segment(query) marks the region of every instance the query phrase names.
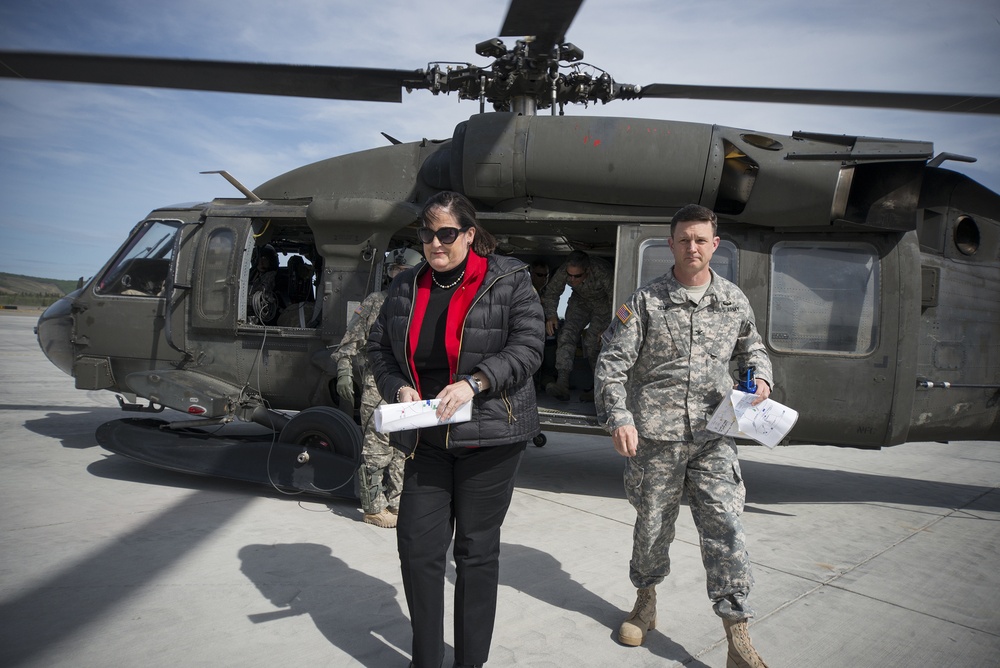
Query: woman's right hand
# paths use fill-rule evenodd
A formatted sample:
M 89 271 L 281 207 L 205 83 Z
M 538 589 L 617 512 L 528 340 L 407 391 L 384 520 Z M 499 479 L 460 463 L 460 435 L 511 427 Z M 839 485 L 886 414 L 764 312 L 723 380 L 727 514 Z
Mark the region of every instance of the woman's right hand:
M 398 391 L 398 403 L 407 403 L 421 400 L 419 393 L 412 387 L 405 386 Z

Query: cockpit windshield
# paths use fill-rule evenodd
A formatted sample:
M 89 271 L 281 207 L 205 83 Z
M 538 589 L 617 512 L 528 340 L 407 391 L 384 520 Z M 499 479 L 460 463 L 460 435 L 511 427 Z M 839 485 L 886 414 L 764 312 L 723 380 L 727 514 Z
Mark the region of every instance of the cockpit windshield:
M 136 297 L 159 297 L 163 296 L 173 251 L 175 235 L 182 224 L 178 221 L 147 220 L 143 223 L 95 287 L 96 294 L 117 295 Z

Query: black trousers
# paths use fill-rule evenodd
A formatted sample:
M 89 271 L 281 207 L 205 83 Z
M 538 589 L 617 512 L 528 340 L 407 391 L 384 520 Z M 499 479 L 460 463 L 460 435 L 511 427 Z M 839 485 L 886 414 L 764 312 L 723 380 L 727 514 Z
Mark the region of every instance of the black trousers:
M 396 532 L 403 584 L 413 631 L 412 655 L 414 668 L 440 668 L 444 657 L 444 584 L 448 549 L 454 533 L 454 556 L 456 571 L 454 611 L 455 662 L 462 664 L 481 664 L 487 661 L 495 622 L 499 569 L 500 531 L 512 497 L 515 475 L 527 442 L 492 447 L 442 449 L 420 443 L 412 460 L 407 458 Z

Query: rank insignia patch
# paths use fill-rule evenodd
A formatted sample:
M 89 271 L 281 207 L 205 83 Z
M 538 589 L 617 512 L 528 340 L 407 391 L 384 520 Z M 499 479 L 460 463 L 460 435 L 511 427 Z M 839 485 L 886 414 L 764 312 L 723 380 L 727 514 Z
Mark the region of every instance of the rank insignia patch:
M 616 316 L 623 325 L 628 323 L 628 322 L 634 314 L 628 306 L 627 304 L 623 304 L 616 310 Z

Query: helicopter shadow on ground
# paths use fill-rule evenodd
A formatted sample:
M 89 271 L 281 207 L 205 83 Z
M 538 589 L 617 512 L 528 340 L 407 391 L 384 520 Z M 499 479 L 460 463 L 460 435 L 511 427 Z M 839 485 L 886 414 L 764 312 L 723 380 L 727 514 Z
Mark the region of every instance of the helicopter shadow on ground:
M 955 508 L 990 492 L 992 487 L 925 480 L 860 472 L 743 460 L 741 464 L 747 487 L 746 512 L 777 515 L 784 514 L 777 508 L 784 504 L 860 503 L 885 503 L 931 508 Z M 213 490 L 314 502 L 327 504 L 331 513 L 360 522 L 361 514 L 356 501 L 321 495 L 285 493 L 263 484 L 172 471 L 133 461 L 121 456 L 108 453 L 104 458 L 89 465 L 87 471 L 98 477 L 194 490 Z M 567 467 L 563 460 L 541 458 L 531 462 L 530 451 L 523 462 L 516 483 L 518 488 L 605 498 L 625 498 L 620 471 L 609 467 L 604 457 L 586 457 Z M 32 430 L 63 440 L 65 447 L 85 448 L 93 446 L 92 436 L 66 432 L 79 430 L 73 415 L 52 414 L 32 424 Z
M 610 603 L 577 582 L 571 576 L 553 556 L 532 547 L 510 543 L 502 543 L 500 585 L 515 589 L 555 608 L 574 612 L 592 619 L 608 630 L 609 641 L 617 643 L 617 631 L 627 612 Z M 650 634 L 643 646 L 647 651 L 666 660 L 698 668 L 709 668 L 694 657 L 682 646 L 673 641 L 664 633 Z M 449 564 L 448 578 L 454 582 L 454 566 Z
M 333 554 L 328 546 L 309 543 L 267 545 L 255 544 L 241 548 L 238 555 L 241 563 L 241 570 L 267 600 L 277 608 L 247 615 L 254 624 L 264 624 L 289 617 L 307 615 L 328 640 L 360 664 L 372 668 L 408 664 L 411 638 L 409 622 L 398 602 L 398 592 L 394 586 L 351 567 Z
M 955 508 L 992 491 L 992 487 L 918 479 L 861 472 L 743 460 L 741 466 L 747 488 L 746 503 L 767 506 L 779 506 L 784 504 L 861 503 L 877 503 L 907 505 L 931 508 Z M 774 513 L 770 510 L 748 507 L 747 512 Z
M 605 498 L 624 498 L 623 473 L 625 460 L 613 450 L 610 439 L 606 439 L 607 447 L 579 449 L 574 445 L 566 445 L 553 439 L 548 445 L 539 448 L 529 445 L 522 458 L 515 483 L 518 488 L 549 492 L 581 495 Z
M 27 430 L 46 437 L 60 440 L 63 447 L 81 449 L 99 446 L 95 434 L 99 425 L 122 416 L 120 408 L 99 408 L 75 406 L 46 407 L 51 411 L 67 411 L 65 412 L 48 412 L 43 418 L 25 420 L 24 426 Z M 0 410 L 37 410 L 37 406 L 25 407 L 0 405 Z
M 263 484 L 212 476 L 204 476 L 190 473 L 174 471 L 134 461 L 120 455 L 107 453 L 105 457 L 90 464 L 87 468 L 88 473 L 101 478 L 203 492 L 215 492 L 252 497 L 265 497 L 292 501 L 325 504 L 330 512 L 346 518 L 361 520 L 361 512 L 357 507 L 357 501 L 333 497 L 283 491 Z
M 741 467 L 747 487 L 747 513 L 782 514 L 776 507 L 784 504 L 857 503 L 901 504 L 932 508 L 952 508 L 992 490 L 988 487 L 830 468 L 826 464 L 802 465 L 741 459 Z M 614 452 L 608 439 L 606 448 L 571 451 L 576 446 L 553 442 L 543 448 L 528 448 L 522 461 L 516 482 L 517 488 L 556 493 L 624 500 L 623 478 L 624 458 Z

